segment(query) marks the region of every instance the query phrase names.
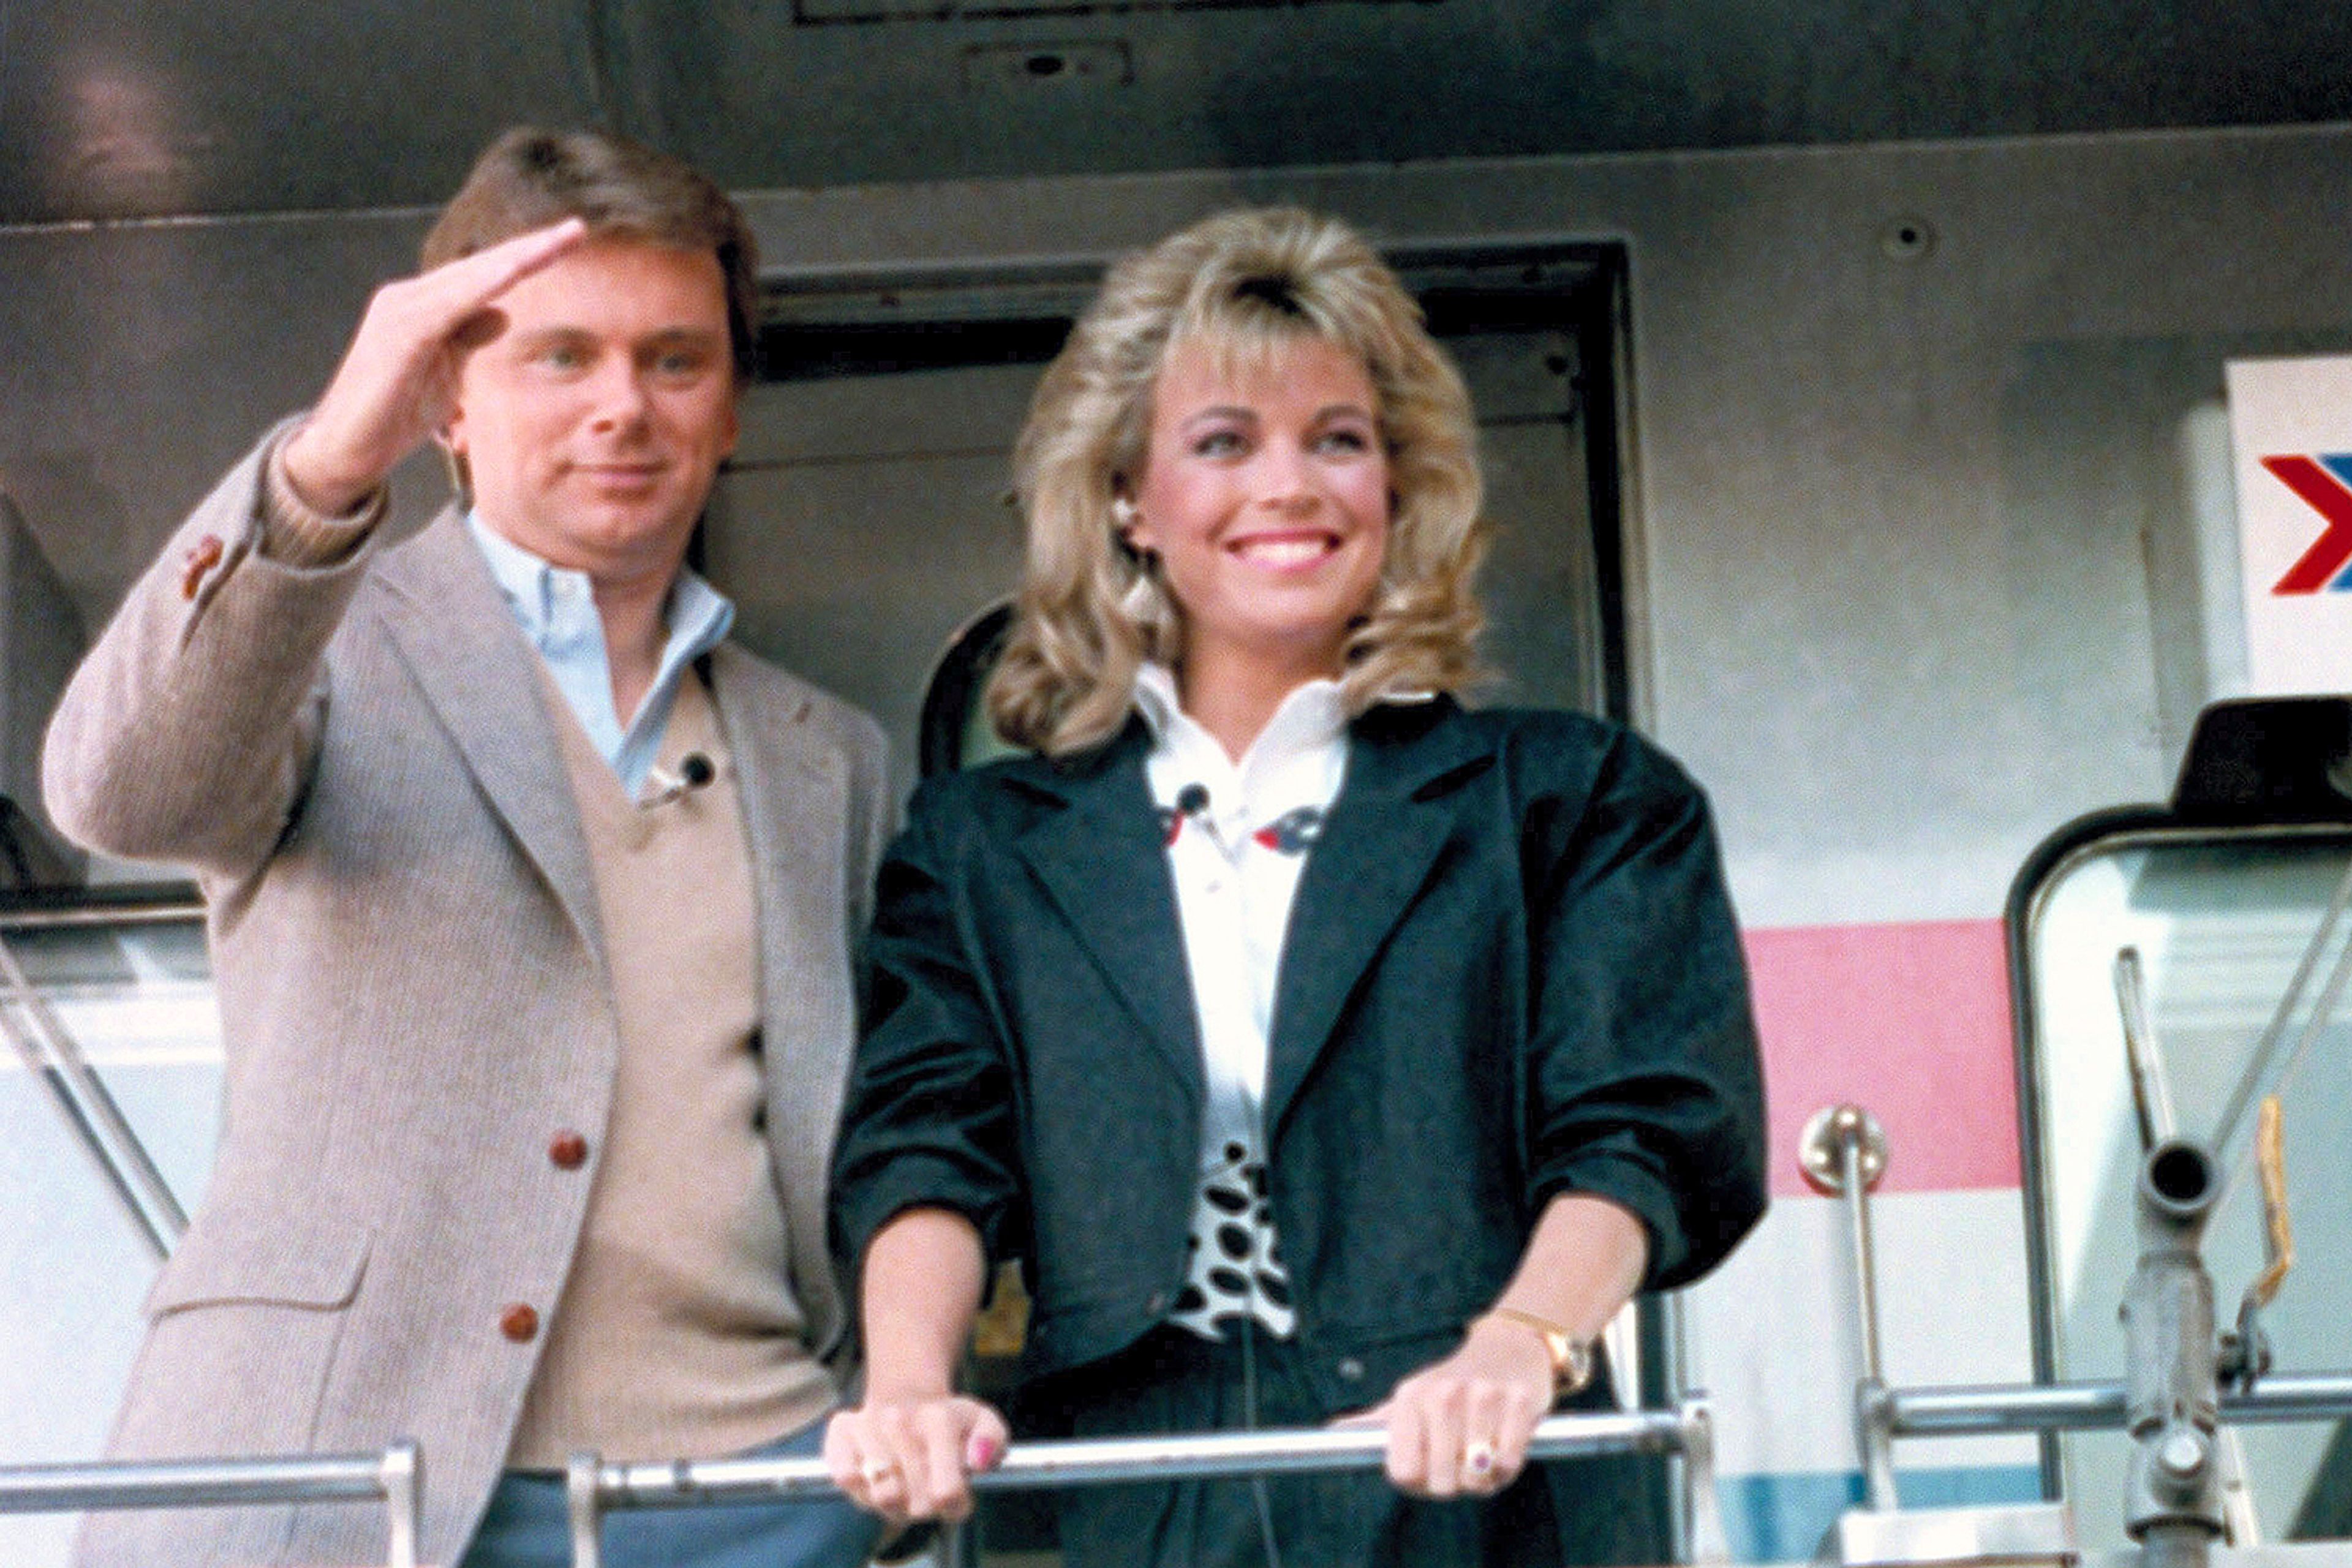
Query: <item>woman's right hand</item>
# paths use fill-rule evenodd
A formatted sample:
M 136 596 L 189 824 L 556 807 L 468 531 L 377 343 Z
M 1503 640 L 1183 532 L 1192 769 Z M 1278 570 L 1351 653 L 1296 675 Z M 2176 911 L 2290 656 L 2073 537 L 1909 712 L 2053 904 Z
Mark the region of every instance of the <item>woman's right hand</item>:
M 834 1482 L 856 1504 L 899 1526 L 916 1521 L 960 1521 L 969 1516 L 974 1505 L 969 1476 L 992 1468 L 1004 1457 L 1010 1432 L 1001 1413 L 980 1400 L 951 1394 L 907 1397 L 873 1396 L 863 1405 L 835 1413 L 827 1425 L 823 1451 Z

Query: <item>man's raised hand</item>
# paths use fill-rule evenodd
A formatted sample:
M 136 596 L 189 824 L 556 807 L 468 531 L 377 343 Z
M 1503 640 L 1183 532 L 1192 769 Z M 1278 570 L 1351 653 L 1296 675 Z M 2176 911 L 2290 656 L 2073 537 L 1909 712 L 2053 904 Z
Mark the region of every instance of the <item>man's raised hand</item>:
M 302 502 L 328 515 L 343 515 L 373 492 L 397 463 L 437 431 L 448 416 L 455 394 L 456 348 L 459 337 L 507 289 L 582 242 L 588 231 L 583 220 L 573 216 L 377 289 L 324 395 L 282 451 L 286 475 Z

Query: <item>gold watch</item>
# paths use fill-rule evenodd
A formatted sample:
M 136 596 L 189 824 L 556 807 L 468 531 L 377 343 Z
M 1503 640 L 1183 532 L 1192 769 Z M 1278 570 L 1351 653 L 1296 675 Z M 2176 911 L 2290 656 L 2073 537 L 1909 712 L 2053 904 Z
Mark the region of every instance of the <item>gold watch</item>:
M 1554 1406 L 1589 1385 L 1593 1375 L 1592 1348 L 1563 1326 L 1537 1315 L 1508 1307 L 1496 1306 L 1486 1315 L 1530 1330 L 1541 1340 L 1550 1362 L 1553 1378 L 1552 1396 Z

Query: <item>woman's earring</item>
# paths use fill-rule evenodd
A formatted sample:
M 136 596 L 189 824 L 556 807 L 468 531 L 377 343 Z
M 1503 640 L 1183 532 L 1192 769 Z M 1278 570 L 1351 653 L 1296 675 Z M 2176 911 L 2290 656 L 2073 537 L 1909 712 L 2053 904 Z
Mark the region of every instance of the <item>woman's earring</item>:
M 1135 525 L 1139 516 L 1138 508 L 1132 500 L 1123 495 L 1115 495 L 1110 501 L 1111 515 L 1115 527 L 1123 532 Z

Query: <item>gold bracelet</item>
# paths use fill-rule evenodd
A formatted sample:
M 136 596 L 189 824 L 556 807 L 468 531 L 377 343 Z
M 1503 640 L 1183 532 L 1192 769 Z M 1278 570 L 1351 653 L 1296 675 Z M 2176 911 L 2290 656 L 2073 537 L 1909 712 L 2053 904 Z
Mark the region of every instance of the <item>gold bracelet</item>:
M 1496 1305 L 1486 1315 L 1533 1331 L 1541 1340 L 1552 1367 L 1554 1405 L 1585 1388 L 1591 1381 L 1593 1366 L 1591 1348 L 1564 1326 L 1532 1313 L 1508 1307 Z

